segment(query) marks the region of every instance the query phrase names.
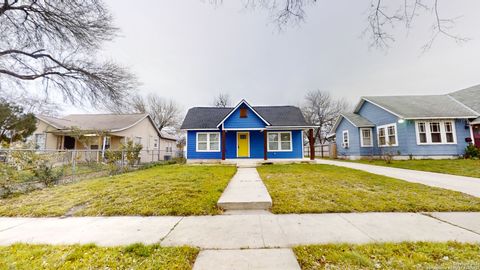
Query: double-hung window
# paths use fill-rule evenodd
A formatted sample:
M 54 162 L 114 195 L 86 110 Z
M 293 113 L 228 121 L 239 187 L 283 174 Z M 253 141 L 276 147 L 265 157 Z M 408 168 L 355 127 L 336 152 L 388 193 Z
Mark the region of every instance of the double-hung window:
M 342 133 L 343 140 L 342 141 L 342 147 L 344 148 L 348 148 L 349 146 L 349 135 L 348 130 L 344 130 Z
M 46 134 L 44 133 L 38 133 L 40 134 L 35 134 L 35 137 L 34 137 L 36 148 L 40 150 L 44 150 L 46 147 Z
M 268 140 L 267 144 L 268 148 L 268 151 L 292 151 L 292 136 L 291 132 L 268 132 L 268 137 L 267 135 Z
M 373 145 L 372 135 L 372 131 L 371 128 L 362 128 L 360 129 L 361 137 L 361 147 L 372 147 Z
M 379 146 L 382 147 L 394 146 L 398 146 L 397 129 L 397 127 L 395 123 L 391 124 L 390 124 L 377 127 L 378 143 Z
M 421 120 L 416 122 L 416 130 L 417 144 L 421 145 L 424 144 L 456 144 L 455 126 L 453 121 L 449 120 L 433 120 L 431 121 Z
M 196 151 L 199 152 L 216 152 L 220 151 L 220 133 L 218 132 L 198 132 L 197 135 Z

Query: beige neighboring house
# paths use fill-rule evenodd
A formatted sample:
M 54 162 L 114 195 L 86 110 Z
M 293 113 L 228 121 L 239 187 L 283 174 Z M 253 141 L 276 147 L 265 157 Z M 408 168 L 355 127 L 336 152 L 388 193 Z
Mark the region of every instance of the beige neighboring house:
M 176 150 L 176 139 L 162 134 L 156 127 L 149 114 L 72 114 L 61 118 L 51 117 L 40 115 L 36 115 L 37 121 L 37 129 L 31 137 L 39 150 L 78 150 L 78 152 L 99 154 L 103 154 L 105 150 L 110 149 L 115 150 L 120 148 L 121 144 L 131 139 L 134 143 L 143 145 L 140 158 L 140 162 L 149 162 L 175 158 Z M 80 133 L 83 139 L 78 139 Z

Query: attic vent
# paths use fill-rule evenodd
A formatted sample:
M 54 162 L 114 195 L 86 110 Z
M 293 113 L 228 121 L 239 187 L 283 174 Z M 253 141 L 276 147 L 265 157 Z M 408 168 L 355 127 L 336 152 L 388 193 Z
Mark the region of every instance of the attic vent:
M 240 118 L 247 118 L 247 109 L 245 108 L 240 108 Z

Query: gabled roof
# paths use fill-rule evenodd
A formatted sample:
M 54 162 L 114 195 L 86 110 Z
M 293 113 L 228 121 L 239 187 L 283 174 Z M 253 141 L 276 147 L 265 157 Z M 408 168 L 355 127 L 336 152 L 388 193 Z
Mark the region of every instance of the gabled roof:
M 247 101 L 243 99 L 237 105 L 217 124 L 217 128 L 227 120 L 241 105 L 245 105 L 255 113 L 266 125 L 270 125 L 270 123 L 261 116 Z
M 450 96 L 459 102 L 463 104 L 480 115 L 480 85 L 477 85 L 472 87 L 457 91 L 449 94 L 449 96 Z
M 344 112 L 340 114 L 331 130 L 329 135 L 326 137 L 331 137 L 332 134 L 336 132 L 336 130 L 340 124 L 342 119 L 346 119 L 348 121 L 353 125 L 358 128 L 369 127 L 375 127 L 375 124 L 374 124 L 367 119 L 357 114 L 353 113 Z
M 273 127 L 306 127 L 310 126 L 305 120 L 300 109 L 294 106 L 251 106 L 252 109 L 262 118 Z M 219 125 L 228 115 L 234 111 L 236 107 L 195 107 L 190 109 L 189 109 L 181 127 L 181 129 L 217 129 Z
M 448 95 L 411 95 L 409 96 L 375 96 L 363 97 L 355 109 L 354 113 L 358 113 L 363 104 L 367 101 L 401 118 L 408 119 L 437 118 L 473 118 L 479 115 L 474 112 Z
M 160 137 L 163 137 L 159 130 L 158 130 L 150 116 L 142 113 L 143 114 L 76 114 L 68 115 L 62 118 L 51 117 L 40 115 L 36 115 L 37 118 L 45 122 L 60 131 L 66 131 L 70 130 L 74 127 L 84 131 L 97 131 L 118 132 L 134 126 L 146 118 L 148 118 L 156 130 Z

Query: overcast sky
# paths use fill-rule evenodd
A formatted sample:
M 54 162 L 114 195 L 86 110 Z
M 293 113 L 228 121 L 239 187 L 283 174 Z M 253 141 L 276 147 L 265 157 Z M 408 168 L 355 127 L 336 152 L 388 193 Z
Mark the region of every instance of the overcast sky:
M 443 18 L 462 16 L 452 31 L 472 39 L 461 46 L 443 36 L 439 37 L 430 50 L 423 54 L 421 48 L 429 39 L 432 14 L 417 18 L 409 34 L 399 25 L 396 30 L 396 41 L 388 51 L 369 49 L 369 37 L 361 39 L 362 32 L 367 25 L 367 11 L 371 0 L 354 0 L 321 1 L 306 9 L 306 21 L 298 26 L 290 27 L 280 33 L 266 11 L 244 9 L 240 1 L 225 1 L 219 6 L 212 5 L 209 0 L 147 1 L 107 0 L 108 4 L 115 18 L 115 23 L 121 30 L 121 36 L 106 47 L 106 54 L 116 61 L 131 68 L 143 84 L 140 90 L 144 93 L 153 92 L 179 102 L 186 111 L 189 107 L 211 105 L 214 96 L 221 92 L 230 94 L 234 103 L 244 98 L 254 105 L 265 105 L 300 104 L 306 91 L 318 89 L 329 91 L 337 97 L 344 97 L 353 103 L 365 95 L 389 95 L 446 93 L 480 83 L 480 15 L 480 1 L 440 1 L 440 11 Z

